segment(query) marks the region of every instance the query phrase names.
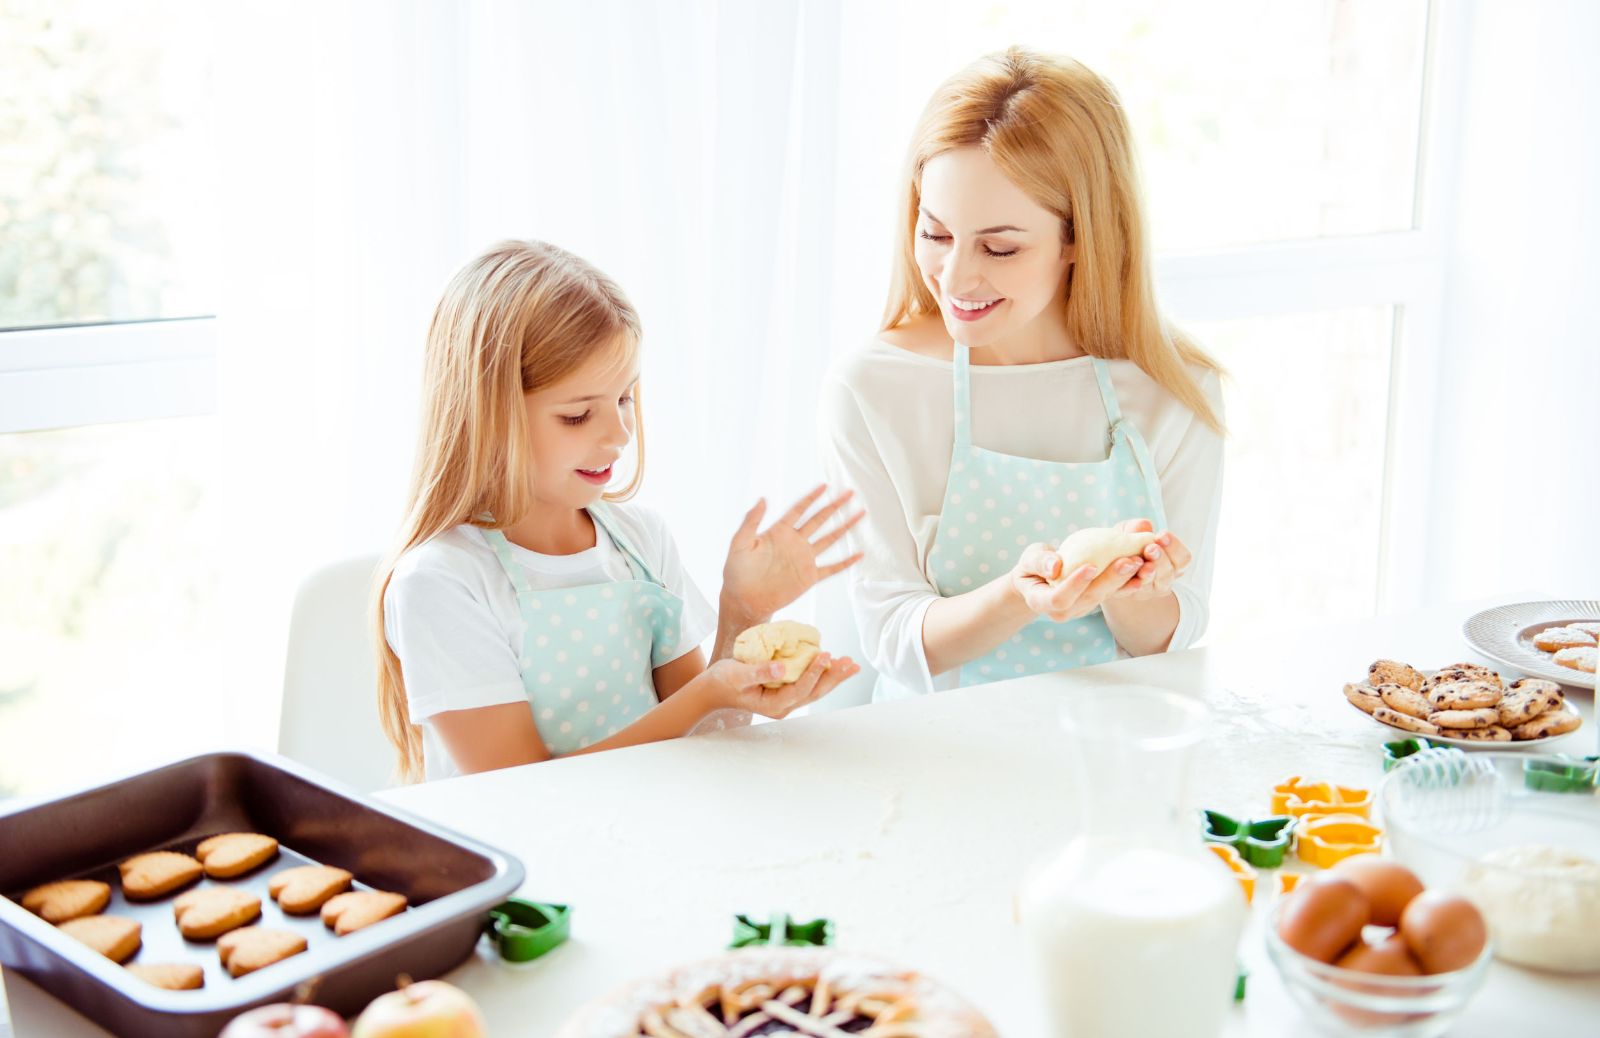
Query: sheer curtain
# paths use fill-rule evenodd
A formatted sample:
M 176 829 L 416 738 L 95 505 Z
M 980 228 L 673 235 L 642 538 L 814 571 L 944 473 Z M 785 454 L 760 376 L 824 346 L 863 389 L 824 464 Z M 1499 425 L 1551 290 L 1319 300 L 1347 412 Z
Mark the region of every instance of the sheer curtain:
M 224 238 L 219 407 L 228 459 L 227 658 L 229 727 L 242 742 L 271 743 L 289 606 L 297 582 L 323 561 L 382 548 L 397 525 L 414 447 L 423 337 L 430 309 L 449 274 L 479 249 L 503 237 L 541 237 L 578 252 L 617 278 L 643 315 L 647 479 L 640 500 L 668 516 L 693 575 L 714 597 L 727 537 L 758 495 L 779 506 L 803 491 L 816 474 L 813 405 L 819 380 L 846 329 L 857 343 L 870 331 L 884 284 L 888 206 L 874 199 L 877 222 L 842 249 L 837 240 L 838 5 L 809 3 L 527 4 L 504 0 L 455 5 L 386 2 L 260 7 L 226 17 L 219 42 Z M 873 285 L 841 310 L 835 289 L 865 276 Z

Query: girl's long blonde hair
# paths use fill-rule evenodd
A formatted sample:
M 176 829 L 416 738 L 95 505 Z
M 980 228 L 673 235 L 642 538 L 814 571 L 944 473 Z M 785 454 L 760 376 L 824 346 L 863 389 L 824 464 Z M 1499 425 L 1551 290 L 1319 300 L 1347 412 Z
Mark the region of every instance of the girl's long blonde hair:
M 1111 85 L 1081 64 L 1016 47 L 980 59 L 940 85 L 923 112 L 910 148 L 891 285 L 882 325 L 885 332 L 914 317 L 939 312 L 939 305 L 920 277 L 915 252 L 922 171 L 933 156 L 962 147 L 981 147 L 1008 178 L 1039 204 L 1060 216 L 1064 243 L 1076 243 L 1076 257 L 1068 276 L 1067 327 L 1075 342 L 1091 356 L 1131 360 L 1218 433 L 1223 425 L 1188 365 L 1220 371 L 1220 366 L 1192 341 L 1162 320 L 1154 295 L 1147 238 L 1130 131 L 1119 99 Z
M 399 556 L 460 523 L 500 528 L 518 522 L 533 507 L 532 468 L 524 395 L 554 384 L 595 358 L 611 355 L 620 363 L 633 363 L 642 334 L 638 315 L 616 282 L 580 258 L 544 241 L 505 241 L 479 256 L 454 275 L 435 311 L 427 334 L 421 431 L 405 519 L 395 545 L 378 570 L 370 608 L 378 655 L 377 697 L 383 729 L 397 751 L 397 775 L 405 782 L 422 777 L 422 730 L 410 722 L 401 666 L 386 638 L 384 596 Z M 644 437 L 638 391 L 633 394 L 638 460 L 631 482 L 619 492 L 605 494 L 605 500 L 625 500 L 636 492 L 644 472 Z

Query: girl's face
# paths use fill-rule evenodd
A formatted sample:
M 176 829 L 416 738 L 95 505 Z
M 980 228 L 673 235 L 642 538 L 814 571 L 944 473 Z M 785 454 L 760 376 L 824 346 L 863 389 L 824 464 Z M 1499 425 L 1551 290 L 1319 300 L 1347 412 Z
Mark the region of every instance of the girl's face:
M 1005 176 L 985 151 L 974 146 L 941 153 L 928 161 L 923 168 L 915 254 L 922 280 L 938 302 L 946 328 L 954 341 L 972 347 L 991 345 L 1029 326 L 1042 315 L 1054 321 L 1064 314 L 1066 280 L 1075 250 L 1063 242 L 1060 218 L 1034 201 Z
M 622 364 L 610 357 L 597 357 L 561 381 L 538 391 L 524 394 L 535 466 L 534 491 L 538 500 L 546 504 L 581 509 L 596 503 L 612 476 L 612 469 L 635 433 L 633 394 L 639 375 L 632 362 Z

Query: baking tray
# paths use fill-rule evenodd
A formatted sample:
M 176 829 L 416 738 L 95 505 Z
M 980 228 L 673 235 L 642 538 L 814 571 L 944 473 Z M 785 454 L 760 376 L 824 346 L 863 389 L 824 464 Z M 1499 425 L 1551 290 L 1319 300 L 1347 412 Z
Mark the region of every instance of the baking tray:
M 418 980 L 442 975 L 473 954 L 487 911 L 519 887 L 525 874 L 521 863 L 505 853 L 367 798 L 279 756 L 246 752 L 223 752 L 199 756 L 66 796 L 0 807 L 0 962 L 115 1034 L 132 1037 L 211 1038 L 234 1016 L 255 1005 L 288 1000 L 301 983 L 317 980 L 311 1000 L 350 1017 L 393 986 L 401 973 Z M 116 864 L 137 853 L 168 848 L 189 853 L 206 836 L 235 831 L 264 833 L 280 841 L 280 857 L 252 873 L 229 880 L 199 882 L 241 887 L 262 897 L 261 926 L 294 930 L 308 938 L 307 951 L 235 980 L 221 968 L 214 941 L 186 941 L 173 924 L 172 894 L 152 902 L 129 903 L 121 895 Z M 143 947 L 130 963 L 191 962 L 205 967 L 205 987 L 177 993 L 153 987 L 19 906 L 21 893 L 38 884 L 69 877 L 108 881 L 114 894 L 104 913 L 129 916 L 143 923 Z M 354 873 L 357 888 L 396 891 L 409 898 L 406 912 L 338 938 L 316 916 L 285 916 L 267 894 L 268 879 L 279 870 L 309 863 L 339 866 Z

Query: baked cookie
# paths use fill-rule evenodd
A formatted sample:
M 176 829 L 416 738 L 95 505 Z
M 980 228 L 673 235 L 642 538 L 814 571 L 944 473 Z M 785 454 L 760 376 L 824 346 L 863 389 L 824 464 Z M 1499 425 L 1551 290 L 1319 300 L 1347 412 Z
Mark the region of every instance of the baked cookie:
M 1581 724 L 1581 718 L 1564 705 L 1561 709 L 1550 711 L 1537 717 L 1531 721 L 1512 729 L 1513 737 L 1518 740 L 1526 740 L 1544 738 L 1568 733 L 1577 729 Z
M 1369 685 L 1350 683 L 1344 686 L 1344 694 L 1348 701 L 1365 712 L 1372 714 L 1384 704 L 1376 689 Z
M 1501 724 L 1510 727 L 1524 724 L 1549 711 L 1561 707 L 1564 703 L 1564 697 L 1558 685 L 1553 682 L 1537 679 L 1523 679 L 1512 686 L 1497 706 Z
M 1427 694 L 1427 698 L 1436 710 L 1473 710 L 1497 706 L 1503 696 L 1502 689 L 1486 682 L 1474 680 L 1463 680 L 1434 686 Z
M 204 972 L 201 966 L 190 964 L 134 964 L 126 967 L 128 971 L 153 986 L 169 990 L 191 990 L 203 988 Z
M 1386 684 L 1393 684 L 1417 691 L 1421 690 L 1425 679 L 1423 674 L 1406 664 L 1390 660 L 1378 660 L 1369 666 L 1368 675 L 1368 684 L 1377 687 Z
M 236 978 L 281 961 L 306 950 L 308 941 L 297 933 L 248 926 L 228 932 L 218 939 L 217 948 L 222 965 Z
M 307 914 L 315 911 L 331 898 L 349 889 L 353 878 L 351 872 L 335 867 L 313 865 L 287 869 L 272 876 L 268 887 L 269 893 L 287 914 Z
M 1596 673 L 1597 665 L 1597 657 L 1600 657 L 1600 650 L 1594 647 L 1575 647 L 1563 649 L 1555 653 L 1553 657 L 1553 662 L 1560 666 L 1579 671 L 1592 674 Z
M 1488 727 L 1499 723 L 1499 713 L 1497 707 L 1488 707 L 1480 709 L 1442 709 L 1435 712 L 1428 719 L 1441 729 L 1479 729 Z
M 200 878 L 204 871 L 199 861 L 187 855 L 169 851 L 162 851 L 138 855 L 121 863 L 119 869 L 124 894 L 131 899 L 142 900 L 157 898 L 188 885 Z
M 1427 692 L 1439 685 L 1459 682 L 1476 681 L 1487 683 L 1496 688 L 1503 688 L 1503 680 L 1497 672 L 1483 665 L 1468 663 L 1453 663 L 1437 671 L 1425 680 L 1423 691 Z
M 1377 687 L 1379 696 L 1384 704 L 1394 710 L 1426 720 L 1433 711 L 1434 707 L 1426 697 L 1412 688 L 1395 684 L 1384 684 Z
M 740 662 L 754 665 L 777 661 L 785 666 L 784 673 L 779 679 L 764 683 L 765 688 L 776 688 L 797 682 L 820 650 L 820 634 L 815 627 L 794 621 L 778 621 L 758 625 L 742 632 L 736 638 L 733 651 L 734 658 Z
M 193 940 L 211 939 L 250 923 L 261 915 L 261 900 L 257 895 L 229 887 L 216 886 L 195 890 L 179 896 L 174 903 L 174 913 L 177 926 L 184 937 Z
M 196 856 L 202 864 L 207 875 L 216 878 L 231 878 L 255 869 L 276 857 L 279 851 L 278 841 L 270 837 L 253 833 L 231 833 L 214 836 L 202 841 L 196 848 Z
M 1556 652 L 1566 648 L 1590 646 L 1596 646 L 1596 639 L 1594 635 L 1568 627 L 1552 627 L 1540 632 L 1532 638 L 1534 646 L 1544 652 Z
M 321 908 L 321 920 L 340 937 L 397 914 L 405 909 L 407 901 L 404 895 L 378 891 L 358 891 L 340 894 L 327 901 Z
M 1373 711 L 1372 716 L 1383 723 L 1422 735 L 1440 735 L 1440 728 L 1430 721 L 1414 717 L 1385 706 L 1381 706 Z
M 1577 622 L 1566 625 L 1570 629 L 1586 633 L 1594 637 L 1600 642 L 1600 621 L 1585 621 L 1581 622 Z
M 65 880 L 36 886 L 22 895 L 21 905 L 53 925 L 101 912 L 110 901 L 110 887 L 106 883 L 89 880 Z
M 134 955 L 141 945 L 141 924 L 134 920 L 118 916 L 102 915 L 92 915 L 66 921 L 58 927 L 65 933 L 116 962 L 121 963 Z
M 1453 730 L 1448 733 L 1451 737 L 1467 739 L 1473 741 L 1483 741 L 1504 742 L 1513 740 L 1512 731 L 1500 724 L 1494 724 L 1482 728 Z

